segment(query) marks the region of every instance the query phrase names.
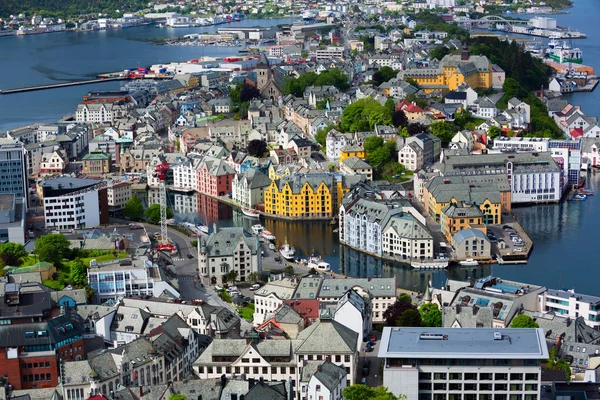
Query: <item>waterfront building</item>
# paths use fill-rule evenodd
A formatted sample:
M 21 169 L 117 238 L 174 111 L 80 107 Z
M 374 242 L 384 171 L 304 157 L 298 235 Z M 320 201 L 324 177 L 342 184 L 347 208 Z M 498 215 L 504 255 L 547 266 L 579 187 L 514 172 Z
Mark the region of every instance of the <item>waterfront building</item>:
M 89 286 L 94 290 L 96 301 L 101 303 L 110 299 L 117 300 L 122 297 L 129 296 L 144 296 L 149 295 L 154 297 L 158 297 L 165 293 L 176 298 L 180 296 L 179 292 L 168 282 L 164 272 L 158 264 L 144 256 L 136 259 L 123 259 L 109 262 L 99 263 L 94 260 L 91 261 L 87 274 Z
M 269 282 L 255 292 L 254 295 L 255 311 L 253 315 L 253 323 L 258 326 L 264 323 L 268 316 L 275 312 L 283 305 L 285 301 L 292 299 L 297 286 L 298 286 L 298 279 L 295 277 L 290 277 L 280 274 L 269 280 Z
M 446 92 L 457 89 L 460 84 L 465 83 L 473 89 L 488 89 L 492 87 L 492 64 L 486 56 L 476 56 L 470 55 L 468 49 L 463 49 L 460 55 L 447 55 L 442 58 L 438 65 L 426 68 L 408 67 L 402 72 L 402 77 L 414 79 L 427 94 L 436 91 Z
M 575 293 L 572 289 L 571 291 L 549 289 L 539 295 L 539 311 L 543 313 L 553 313 L 558 316 L 572 320 L 579 318 L 583 318 L 586 324 L 596 330 L 600 330 L 600 297 Z
M 181 162 L 177 163 L 171 167 L 173 174 L 173 190 L 188 191 L 198 190 L 197 172 L 202 164 L 202 158 L 184 158 Z
M 15 194 L 0 194 L 0 243 L 9 242 L 25 244 L 25 225 L 26 215 L 25 198 L 17 198 Z
M 106 182 L 90 179 L 73 178 L 66 176 L 60 177 L 46 180 L 41 184 L 43 201 L 45 226 L 47 229 L 66 230 L 95 227 L 109 223 L 108 204 Z
M 511 188 L 511 202 L 515 204 L 522 203 L 540 203 L 559 202 L 568 182 L 564 175 L 562 168 L 558 166 L 551 153 L 547 152 L 536 153 L 494 154 L 465 155 L 447 150 L 441 163 L 436 164 L 436 167 L 444 177 L 463 176 L 463 177 L 480 176 L 484 181 L 495 176 L 505 176 Z
M 5 138 L 0 138 L 0 194 L 14 194 L 17 199 L 25 199 L 25 207 L 28 207 L 27 200 L 28 199 L 27 182 L 28 175 L 27 170 L 27 153 L 25 149 L 25 145 L 21 142 L 15 139 Z
M 235 170 L 228 165 L 224 160 L 214 159 L 209 157 L 205 157 L 201 166 L 197 171 L 197 190 L 202 193 L 212 196 L 222 196 L 226 195 L 232 191 L 232 182 L 235 175 Z
M 439 398 L 460 398 L 461 394 L 467 398 L 495 398 L 503 394 L 502 398 L 519 398 L 529 400 L 539 399 L 541 391 L 541 363 L 549 357 L 543 329 L 517 329 L 503 330 L 480 328 L 406 328 L 384 327 L 378 357 L 383 359 L 383 384 L 395 395 L 406 395 L 408 400 Z
M 300 332 L 296 340 L 284 339 L 275 340 L 259 339 L 258 335 L 241 339 L 214 339 L 195 362 L 193 368 L 196 375 L 202 379 L 211 379 L 218 378 L 224 375 L 229 378 L 243 374 L 249 379 L 272 381 L 279 381 L 291 379 L 294 384 L 295 398 L 300 395 L 298 383 L 302 381 L 302 370 L 310 361 L 325 361 L 327 358 L 337 365 L 342 365 L 346 372 L 347 379 L 346 384 L 351 385 L 356 382 L 358 358 L 357 344 L 358 334 L 350 329 L 332 320 L 327 320 L 315 323 Z
M 442 232 L 448 241 L 452 241 L 453 236 L 458 232 L 473 227 L 483 228 L 484 220 L 484 215 L 478 207 L 469 203 L 459 203 L 455 201 L 451 201 L 447 206 L 442 209 L 440 224 Z M 489 200 L 486 200 L 490 206 Z
M 462 259 L 470 258 L 477 259 L 491 259 L 491 245 L 489 240 L 484 232 L 478 229 L 469 228 L 460 230 L 451 237 L 451 241 L 454 252 L 457 258 Z
M 113 124 L 118 118 L 127 117 L 133 105 L 130 103 L 124 104 L 105 103 L 101 104 L 78 104 L 76 111 L 76 122 L 81 123 L 106 123 Z
M 109 173 L 111 169 L 112 163 L 112 159 L 110 154 L 97 150 L 85 155 L 82 159 L 82 170 L 83 174 L 90 175 L 103 175 Z
M 360 175 L 365 176 L 367 181 L 373 181 L 373 167 L 363 160 L 355 156 L 347 158 L 340 162 L 340 172 L 344 174 L 351 175 Z
M 483 307 L 493 307 L 493 328 L 504 328 L 509 326 L 514 316 L 525 310 L 536 310 L 538 306 L 538 295 L 545 291 L 545 287 L 532 285 L 504 280 L 491 276 L 479 279 L 473 284 L 466 282 L 460 282 L 456 285 L 446 285 L 441 292 L 446 292 L 455 293 L 449 304 L 442 304 L 451 306 L 470 307 L 474 306 Z
M 247 232 L 242 228 L 235 227 L 229 228 L 221 228 L 217 229 L 216 224 L 212 233 L 208 236 L 201 237 L 198 241 L 199 250 L 198 265 L 198 273 L 200 277 L 205 284 L 214 284 L 223 282 L 223 276 L 231 271 L 237 271 L 237 281 L 246 281 L 251 273 L 256 273 L 260 274 L 262 271 L 262 258 L 260 244 L 257 237 Z
M 269 177 L 259 170 L 254 168 L 249 168 L 243 172 L 235 175 L 232 182 L 232 198 L 235 203 L 247 208 L 254 208 L 259 204 L 264 204 L 264 192 L 271 184 L 271 180 Z
M 426 227 L 412 215 L 408 214 L 403 214 L 390 219 L 382 232 L 382 255 L 404 261 L 421 260 L 432 259 L 434 255 L 433 250 L 433 237 Z
M 274 180 L 264 194 L 265 198 L 265 213 L 290 218 L 305 218 L 322 219 L 331 218 L 336 212 L 345 193 L 350 189 L 352 185 L 366 179 L 364 176 L 346 176 L 330 173 L 319 173 L 315 174 L 295 174 Z

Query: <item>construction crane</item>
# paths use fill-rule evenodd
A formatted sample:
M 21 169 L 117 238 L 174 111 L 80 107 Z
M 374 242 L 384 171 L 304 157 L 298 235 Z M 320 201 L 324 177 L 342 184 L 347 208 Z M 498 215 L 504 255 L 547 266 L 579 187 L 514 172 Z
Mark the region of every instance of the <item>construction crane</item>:
M 161 236 L 160 243 L 157 247 L 158 250 L 166 250 L 172 252 L 176 249 L 168 242 L 167 211 L 166 187 L 165 182 L 167 176 L 167 172 L 170 166 L 168 162 L 165 161 L 155 166 L 155 176 L 159 182 L 159 194 L 160 216 L 160 224 L 161 228 L 160 232 Z

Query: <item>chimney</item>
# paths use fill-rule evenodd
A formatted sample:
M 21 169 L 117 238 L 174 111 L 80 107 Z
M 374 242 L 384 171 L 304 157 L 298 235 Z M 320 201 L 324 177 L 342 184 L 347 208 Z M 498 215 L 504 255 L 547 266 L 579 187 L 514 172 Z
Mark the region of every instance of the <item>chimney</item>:
M 468 61 L 470 56 L 470 54 L 467 46 L 464 46 L 461 52 L 461 61 Z
M 318 373 L 319 372 L 322 372 L 322 367 L 320 364 L 317 368 Z
M 456 305 L 456 314 L 460 314 L 461 307 L 459 306 L 461 305 Z
M 326 362 L 328 363 L 332 361 L 331 360 L 330 356 L 326 356 L 325 361 Z

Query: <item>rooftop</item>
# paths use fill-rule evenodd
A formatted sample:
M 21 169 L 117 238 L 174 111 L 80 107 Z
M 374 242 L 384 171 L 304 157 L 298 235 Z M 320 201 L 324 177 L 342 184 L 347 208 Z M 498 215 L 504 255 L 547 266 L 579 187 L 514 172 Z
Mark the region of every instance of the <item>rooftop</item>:
M 454 358 L 469 359 L 478 359 L 482 358 L 495 359 L 500 358 L 523 359 L 535 359 L 540 360 L 548 358 L 548 351 L 544 336 L 544 332 L 542 328 L 530 329 L 520 329 L 516 328 L 506 329 L 472 328 L 400 328 L 384 327 L 378 358 L 428 358 L 432 357 L 450 359 Z

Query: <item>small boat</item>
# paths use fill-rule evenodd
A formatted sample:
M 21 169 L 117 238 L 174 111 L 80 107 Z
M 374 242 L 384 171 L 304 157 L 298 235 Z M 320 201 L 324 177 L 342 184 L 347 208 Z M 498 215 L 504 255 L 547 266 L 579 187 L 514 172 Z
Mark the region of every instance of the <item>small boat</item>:
M 479 265 L 478 261 L 471 259 L 468 259 L 461 261 L 458 263 L 462 266 L 477 266 Z
M 261 234 L 264 239 L 271 241 L 275 240 L 276 238 L 270 231 L 266 230 L 263 229 L 262 233 Z
M 442 259 L 434 259 L 436 260 L 422 261 L 415 261 L 411 262 L 411 267 L 417 269 L 443 269 L 447 268 L 449 263 L 448 260 Z
M 284 244 L 279 248 L 282 257 L 287 260 L 291 260 L 290 261 L 294 260 L 295 253 L 295 249 L 289 245 L 287 241 L 287 237 L 286 236 Z
M 585 201 L 587 199 L 587 195 L 583 194 L 576 194 L 573 198 L 574 201 Z
M 260 216 L 260 214 L 259 214 L 254 210 L 246 208 L 242 208 L 242 213 L 246 216 L 252 218 L 259 218 Z
M 196 225 L 199 230 L 204 233 L 208 234 L 209 232 L 209 227 L 200 222 Z
M 255 224 L 257 225 L 253 225 L 252 228 L 251 227 L 253 233 L 257 235 L 260 235 L 264 229 L 264 227 L 260 224 Z
M 329 263 L 323 261 L 321 257 L 319 256 L 311 256 L 308 261 L 308 268 L 313 268 L 318 271 L 322 271 L 327 272 L 331 270 L 330 265 Z

